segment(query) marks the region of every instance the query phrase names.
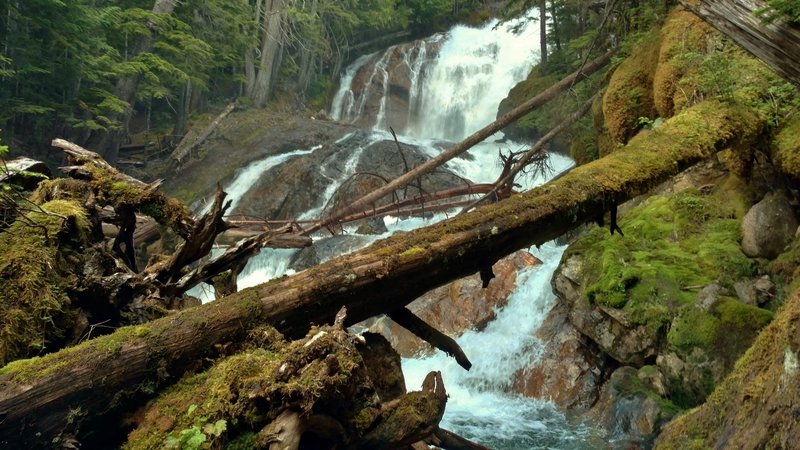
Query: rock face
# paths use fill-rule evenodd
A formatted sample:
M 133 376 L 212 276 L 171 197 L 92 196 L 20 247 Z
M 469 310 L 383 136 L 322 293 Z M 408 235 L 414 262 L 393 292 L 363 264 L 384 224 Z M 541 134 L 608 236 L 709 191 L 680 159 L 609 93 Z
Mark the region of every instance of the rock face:
M 583 270 L 584 260 L 578 256 L 572 256 L 565 260 L 556 271 L 552 280 L 553 289 L 559 297 L 567 305 L 569 321 L 582 333 L 598 345 L 601 350 L 617 361 L 623 364 L 644 365 L 645 361 L 655 357 L 663 346 L 664 335 L 656 329 L 634 323 L 628 312 L 621 309 L 592 304 L 586 301 L 582 287 L 585 283 Z
M 383 128 L 393 127 L 397 132 L 401 132 L 416 118 L 411 99 L 418 94 L 420 78 L 425 76 L 427 67 L 434 61 L 443 42 L 442 35 L 438 35 L 431 38 L 393 46 L 382 53 L 377 53 L 371 57 L 356 71 L 351 82 L 350 99 L 343 105 L 339 120 L 366 128 L 375 126 Z
M 326 144 L 309 154 L 296 156 L 264 173 L 242 197 L 233 213 L 262 218 L 279 219 L 296 219 L 313 208 L 313 219 L 323 215 L 344 203 L 355 199 L 405 172 L 406 166 L 410 168 L 428 159 L 422 150 L 414 146 L 401 143 L 402 157 L 394 142 L 375 138 L 371 132 L 357 132 L 342 140 Z M 463 185 L 463 181 L 447 170 L 442 170 L 432 175 L 421 178 L 422 191 L 431 192 Z M 418 195 L 419 190 L 412 186 L 406 192 L 412 197 Z M 377 205 L 389 203 L 392 199 L 385 199 Z
M 453 338 L 470 329 L 480 329 L 495 317 L 495 309 L 504 306 L 515 287 L 517 271 L 522 268 L 542 263 L 528 252 L 520 251 L 499 261 L 492 267 L 496 276 L 485 290 L 481 288 L 481 280 L 477 274 L 453 282 L 433 290 L 411 303 L 408 308 L 426 322 L 433 325 L 439 330 Z M 410 357 L 429 352 L 433 350 L 429 345 L 386 317 L 365 321 L 362 325 L 385 336 L 402 357 Z
M 536 335 L 544 344 L 543 352 L 534 365 L 516 372 L 513 377 L 513 390 L 527 397 L 548 399 L 561 408 L 573 411 L 579 411 L 587 409 L 596 402 L 605 376 L 605 357 L 593 342 L 579 332 L 569 321 L 566 305 L 559 302 L 551 310 Z
M 744 253 L 751 257 L 757 257 L 771 259 L 777 257 L 794 237 L 798 224 L 788 200 L 782 194 L 770 193 L 748 211 L 741 224 L 742 240 L 741 246 Z

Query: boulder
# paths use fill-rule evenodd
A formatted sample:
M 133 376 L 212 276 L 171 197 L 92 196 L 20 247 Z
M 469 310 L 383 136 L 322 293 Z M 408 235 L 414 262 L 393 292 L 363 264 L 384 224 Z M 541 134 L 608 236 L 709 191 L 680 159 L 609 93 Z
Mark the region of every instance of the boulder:
M 597 404 L 589 411 L 588 416 L 609 431 L 608 438 L 614 440 L 622 440 L 620 448 L 650 448 L 654 439 L 662 428 L 675 414 L 677 409 L 673 408 L 669 402 L 661 398 L 640 380 L 639 371 L 632 367 L 624 366 L 615 370 L 604 386 Z
M 408 305 L 409 309 L 426 322 L 433 325 L 440 331 L 451 337 L 455 337 L 470 329 L 481 329 L 496 316 L 495 310 L 504 306 L 516 288 L 516 274 L 520 269 L 542 263 L 536 257 L 525 251 L 519 251 L 495 263 L 493 270 L 496 276 L 485 290 L 481 288 L 482 282 L 477 274 L 469 276 L 432 290 Z M 365 320 L 361 325 L 371 331 L 384 335 L 401 356 L 411 357 L 432 352 L 432 347 L 386 317 Z
M 742 240 L 741 244 L 742 250 L 747 256 L 772 259 L 778 256 L 793 238 L 798 226 L 798 222 L 786 197 L 779 193 L 768 193 L 761 201 L 752 206 L 743 218 L 741 226 Z
M 663 345 L 663 334 L 652 327 L 636 324 L 631 318 L 629 313 L 623 310 L 594 304 L 587 301 L 583 292 L 583 282 L 582 273 L 584 263 L 580 255 L 572 255 L 563 262 L 556 271 L 551 283 L 556 294 L 567 305 L 569 320 L 579 331 L 597 344 L 601 350 L 622 364 L 641 366 L 658 354 Z
M 527 397 L 548 399 L 563 409 L 574 410 L 585 410 L 596 402 L 605 375 L 606 359 L 589 340 L 579 332 L 568 320 L 568 313 L 563 303 L 557 302 L 535 335 L 545 346 L 534 364 L 515 373 L 512 379 L 513 390 Z

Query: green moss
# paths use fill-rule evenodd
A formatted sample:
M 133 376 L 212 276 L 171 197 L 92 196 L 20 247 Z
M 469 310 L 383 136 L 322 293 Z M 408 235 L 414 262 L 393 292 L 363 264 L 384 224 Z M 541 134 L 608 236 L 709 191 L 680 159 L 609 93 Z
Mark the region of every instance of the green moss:
M 633 50 L 630 56 L 621 63 L 613 74 L 603 99 L 603 112 L 608 130 L 611 137 L 616 143 L 625 144 L 640 126 L 639 117 L 645 117 L 652 118 L 656 115 L 653 97 L 653 76 L 657 64 L 659 40 L 658 33 L 648 33 Z
M 75 202 L 64 200 L 53 200 L 41 206 L 42 210 L 28 213 L 25 220 L 19 219 L 0 235 L 0 365 L 21 357 L 29 357 L 57 345 L 71 327 L 70 322 L 73 315 L 69 291 L 72 287 L 70 271 L 72 267 L 82 265 L 78 251 L 82 246 L 87 245 L 90 225 L 81 206 Z
M 655 448 L 661 450 L 686 448 L 688 442 L 696 448 L 782 448 L 795 441 L 798 430 L 797 421 L 793 419 L 794 402 L 788 400 L 798 396 L 798 384 L 787 380 L 789 368 L 784 364 L 788 356 L 798 348 L 797 333 L 797 324 L 800 319 L 800 291 L 795 291 L 779 311 L 775 319 L 759 335 L 751 347 L 739 358 L 731 372 L 709 397 L 706 403 L 671 422 L 661 434 L 656 442 Z M 732 306 L 733 311 L 723 309 L 722 315 L 732 323 L 744 324 L 751 316 L 741 311 L 741 306 Z
M 625 236 L 610 236 L 607 229 L 594 229 L 567 250 L 567 255 L 580 254 L 583 258 L 587 301 L 629 311 L 637 324 L 647 324 L 655 330 L 671 320 L 670 315 L 680 307 L 692 303 L 696 293 L 681 289 L 686 286 L 704 285 L 718 279 L 729 281 L 753 274 L 754 264 L 740 251 L 738 244 L 739 236 L 737 220 L 729 218 L 733 213 L 712 197 L 704 196 L 695 191 L 687 191 L 671 196 L 654 196 L 629 212 L 619 221 Z
M 773 140 L 772 150 L 773 158 L 779 167 L 786 173 L 800 179 L 800 114 L 795 114 L 788 122 L 784 124 Z

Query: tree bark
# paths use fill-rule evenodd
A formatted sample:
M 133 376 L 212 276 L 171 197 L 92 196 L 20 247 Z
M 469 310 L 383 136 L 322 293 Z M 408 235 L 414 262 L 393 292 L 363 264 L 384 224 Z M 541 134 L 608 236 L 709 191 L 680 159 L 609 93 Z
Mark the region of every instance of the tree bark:
M 600 160 L 581 166 L 555 181 L 535 189 L 438 224 L 385 239 L 359 251 L 335 259 L 292 276 L 278 279 L 196 308 L 184 310 L 140 326 L 127 327 L 72 348 L 40 358 L 16 362 L 0 370 L 0 443 L 34 447 L 47 445 L 67 427 L 80 423 L 83 430 L 100 430 L 117 426 L 122 411 L 138 406 L 158 387 L 173 382 L 201 359 L 215 354 L 225 343 L 239 341 L 257 324 L 270 323 L 290 338 L 304 335 L 311 324 L 329 323 L 344 304 L 348 307 L 348 324 L 403 307 L 428 290 L 473 273 L 517 249 L 541 244 L 601 215 L 612 201 L 618 203 L 642 194 L 695 163 L 728 146 L 746 144 L 755 139 L 764 123 L 743 107 L 708 100 L 666 121 L 659 129 L 632 139 L 625 147 Z
M 247 56 L 251 59 L 247 71 L 249 77 L 254 77 L 248 80 L 248 86 L 247 95 L 252 98 L 255 107 L 263 107 L 269 99 L 273 83 L 273 74 L 282 44 L 283 32 L 282 28 L 284 0 L 264 0 L 264 11 L 256 11 L 256 17 L 260 19 L 259 26 L 261 30 L 260 49 L 260 55 L 257 68 L 252 63 L 252 55 Z M 255 8 L 262 6 L 260 0 Z
M 373 203 L 397 189 L 409 184 L 421 176 L 431 172 L 451 159 L 471 148 L 526 114 L 557 96 L 562 91 L 571 87 L 574 83 L 587 77 L 606 65 L 610 60 L 613 52 L 609 52 L 604 55 L 586 64 L 582 70 L 573 73 L 535 97 L 527 101 L 452 147 L 380 188 L 351 203 L 346 207 L 336 212 L 329 218 L 322 221 L 321 227 L 334 223 L 344 216 L 365 210 L 371 207 Z
M 766 6 L 763 1 L 743 0 L 681 0 L 680 4 L 732 39 L 756 57 L 764 62 L 784 78 L 800 87 L 800 61 L 797 57 L 800 52 L 800 27 L 778 21 L 768 24 L 763 23 L 754 13 L 756 9 Z

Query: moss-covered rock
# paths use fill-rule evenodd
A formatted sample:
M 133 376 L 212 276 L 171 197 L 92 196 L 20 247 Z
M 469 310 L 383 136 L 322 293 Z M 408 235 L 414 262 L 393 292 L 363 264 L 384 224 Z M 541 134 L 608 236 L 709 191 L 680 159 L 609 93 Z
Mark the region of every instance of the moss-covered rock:
M 667 377 L 667 397 L 682 406 L 692 406 L 702 401 L 772 316 L 770 312 L 724 296 L 706 309 L 697 306 L 697 287 L 716 282 L 731 290 L 734 282 L 754 275 L 758 266 L 743 254 L 739 246 L 739 227 L 735 209 L 720 202 L 718 194 L 724 191 L 721 187 L 709 196 L 690 189 L 672 195 L 651 197 L 627 213 L 618 223 L 626 235 L 610 235 L 606 229 L 593 229 L 569 248 L 553 281 L 556 291 L 571 304 L 570 320 L 586 335 L 595 341 L 605 353 L 621 363 L 639 367 L 656 361 Z M 686 364 L 696 364 L 700 369 L 693 371 L 680 370 Z
M 800 433 L 800 422 L 796 421 L 797 405 L 800 401 L 800 372 L 798 368 L 798 354 L 800 350 L 800 335 L 797 330 L 800 319 L 800 291 L 795 291 L 779 311 L 775 319 L 756 339 L 752 347 L 736 362 L 735 369 L 717 388 L 703 405 L 678 418 L 667 426 L 656 442 L 656 449 L 759 448 L 793 448 Z
M 658 59 L 659 37 L 657 32 L 651 32 L 642 38 L 629 57 L 622 61 L 613 74 L 603 99 L 603 113 L 610 137 L 618 144 L 625 144 L 641 126 L 640 118 L 654 118 L 656 113 L 653 95 L 653 79 Z

